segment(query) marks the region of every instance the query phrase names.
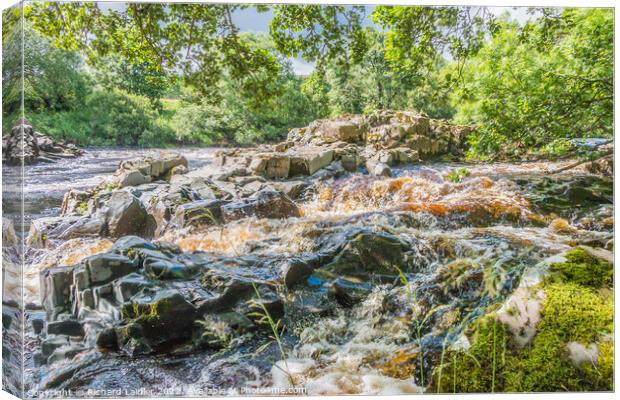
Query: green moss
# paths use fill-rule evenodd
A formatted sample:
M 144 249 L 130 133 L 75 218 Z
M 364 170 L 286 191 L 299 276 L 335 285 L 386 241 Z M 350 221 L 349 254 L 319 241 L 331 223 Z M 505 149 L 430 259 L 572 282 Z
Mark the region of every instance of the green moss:
M 518 346 L 506 328 L 490 313 L 473 323 L 466 333 L 472 345 L 467 351 L 451 351 L 444 356 L 445 364 L 435 369 L 429 392 L 491 392 L 495 391 L 516 392 L 611 390 L 613 378 L 613 341 L 602 341 L 599 348 L 600 353 L 598 366 L 588 364 L 576 368 L 569 358 L 566 347 L 567 343 L 575 341 L 585 345 L 600 342 L 602 338 L 613 334 L 613 298 L 610 291 L 598 290 L 573 283 L 549 283 L 544 286 L 546 296 L 540 321 L 537 326 L 537 333 L 532 342 L 523 348 Z
M 88 209 L 88 203 L 86 202 L 80 202 L 77 207 L 76 209 L 77 211 L 80 215 L 84 215 L 87 213 Z
M 548 280 L 552 281 L 567 282 L 573 282 L 578 284 L 597 288 L 605 285 L 612 286 L 613 276 L 613 266 L 607 262 L 596 258 L 583 249 L 579 248 L 575 248 L 567 253 L 565 262 L 555 263 L 551 264 L 550 271 L 552 274 Z
M 161 315 L 168 309 L 169 305 L 168 299 L 165 298 L 156 302 L 146 304 L 134 303 L 124 305 L 122 309 L 122 317 L 126 319 L 131 319 L 136 321 L 149 322 L 154 322 L 159 320 Z
M 105 187 L 106 190 L 109 191 L 113 191 L 121 187 L 120 186 L 118 183 L 107 183 Z

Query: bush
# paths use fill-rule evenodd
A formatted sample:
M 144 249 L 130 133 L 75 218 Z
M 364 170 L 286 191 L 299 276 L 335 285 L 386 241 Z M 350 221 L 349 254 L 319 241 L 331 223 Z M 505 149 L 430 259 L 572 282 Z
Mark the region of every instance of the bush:
M 119 146 L 156 146 L 170 142 L 174 137 L 172 130 L 167 126 L 161 123 L 158 112 L 153 109 L 149 101 L 143 97 L 133 96 L 119 90 L 114 90 L 109 92 L 97 91 L 88 97 L 86 107 L 93 118 L 90 128 L 93 135 L 107 143 Z
M 33 125 L 36 130 L 57 139 L 66 140 L 81 145 L 92 145 L 101 146 L 106 145 L 156 147 L 171 143 L 175 141 L 174 133 L 169 124 L 151 105 L 149 100 L 143 97 L 133 96 L 119 90 L 109 92 L 95 91 L 88 96 L 83 107 L 67 111 L 48 111 L 26 112 L 26 117 Z M 14 118 L 8 115 L 3 123 L 3 131 L 7 133 L 18 118 L 16 113 Z

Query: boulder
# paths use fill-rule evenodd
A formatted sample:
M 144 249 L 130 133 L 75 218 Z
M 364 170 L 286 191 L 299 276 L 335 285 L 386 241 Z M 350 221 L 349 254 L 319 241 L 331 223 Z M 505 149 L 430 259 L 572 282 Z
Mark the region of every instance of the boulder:
M 286 195 L 278 191 L 264 190 L 238 202 L 233 202 L 222 206 L 221 208 L 224 219 L 227 222 L 248 217 L 265 218 L 279 218 L 300 217 L 300 211 L 294 202 Z
M 409 246 L 396 236 L 387 233 L 368 230 L 363 230 L 349 237 L 344 245 L 332 261 L 323 268 L 329 271 L 335 272 L 339 274 L 377 274 L 398 275 L 397 267 L 403 270 L 405 263 L 405 252 Z
M 147 213 L 145 208 L 139 199 L 126 190 L 120 190 L 112 193 L 111 199 L 107 202 L 107 209 L 106 214 L 108 234 L 112 237 L 118 237 L 126 235 L 131 235 L 135 234 L 142 235 L 148 234 L 147 229 Z
M 274 189 L 283 193 L 287 196 L 292 199 L 298 198 L 304 189 L 308 187 L 309 183 L 299 180 L 293 180 L 291 181 L 272 182 L 271 185 Z
M 392 172 L 389 166 L 385 163 L 373 160 L 366 161 L 366 167 L 370 175 L 377 176 L 392 177 Z
M 321 139 L 326 143 L 331 143 L 339 141 L 354 143 L 360 141 L 362 137 L 362 132 L 357 124 L 346 120 L 338 120 L 334 121 L 328 121 L 323 124 L 319 130 Z
M 178 167 L 177 172 L 183 172 L 182 167 L 186 170 L 188 165 L 187 159 L 180 154 L 172 152 L 161 153 L 157 156 L 151 156 L 129 160 L 122 161 L 117 169 L 113 182 L 121 188 L 126 187 L 137 186 L 163 179 L 169 179 L 174 168 Z
M 118 184 L 119 188 L 129 187 L 134 186 L 138 186 L 147 183 L 151 182 L 151 177 L 148 175 L 144 175 L 141 171 L 137 170 L 125 170 L 120 173 L 118 177 Z
M 227 203 L 227 202 L 220 200 L 201 200 L 183 204 L 177 207 L 176 211 L 171 221 L 172 223 L 181 228 L 189 226 L 194 226 L 214 225 L 222 222 L 222 217 L 221 206 Z
M 81 217 L 73 216 L 68 217 L 47 217 L 34 220 L 31 222 L 29 232 L 26 238 L 26 244 L 31 247 L 40 248 L 46 247 L 49 239 L 57 239 L 65 235 L 65 232 L 70 231 L 71 226 L 79 221 Z
M 155 351 L 167 345 L 191 338 L 197 314 L 197 308 L 177 291 L 173 290 L 163 290 L 136 298 L 122 306 L 121 314 L 125 324 L 118 327 L 116 331 L 119 347 L 132 354 L 143 354 Z
M 285 178 L 289 176 L 291 160 L 289 156 L 278 153 L 259 153 L 253 157 L 248 167 L 253 174 L 265 176 L 267 178 Z
M 40 287 L 41 303 L 46 311 L 49 318 L 53 321 L 57 315 L 63 312 L 68 311 L 71 304 L 71 287 L 73 284 L 74 269 L 69 267 L 48 268 L 40 273 Z
M 92 196 L 92 193 L 75 189 L 72 189 L 64 194 L 63 200 L 60 211 L 60 215 L 64 216 L 67 215 L 81 215 L 85 214 L 88 210 L 88 203 Z
M 68 319 L 66 320 L 55 321 L 48 323 L 47 328 L 47 333 L 50 334 L 60 335 L 75 336 L 84 336 L 84 329 L 81 323 L 75 320 Z
M 297 151 L 293 154 L 291 154 L 289 176 L 303 175 L 307 176 L 313 174 L 320 169 L 330 164 L 334 158 L 334 151 L 330 149 L 312 148 L 306 148 Z
M 10 247 L 17 246 L 18 241 L 14 227 L 13 221 L 7 218 L 2 217 L 2 247 Z
M 301 284 L 306 282 L 307 278 L 311 275 L 314 270 L 308 263 L 303 260 L 295 258 L 296 259 L 287 260 L 281 267 L 281 274 L 286 287 L 290 289 L 294 288 L 296 285 Z
M 132 259 L 128 257 L 111 253 L 102 253 L 90 257 L 85 260 L 86 271 L 89 283 L 87 287 L 99 286 L 131 273 L 137 271 L 138 267 L 136 262 Z
M 38 162 L 53 162 L 59 159 L 77 157 L 84 152 L 73 145 L 57 142 L 42 133 L 35 132 L 31 124 L 26 119 L 20 118 L 11 130 L 11 132 L 7 138 L 3 139 L 3 160 L 11 165 L 32 164 Z

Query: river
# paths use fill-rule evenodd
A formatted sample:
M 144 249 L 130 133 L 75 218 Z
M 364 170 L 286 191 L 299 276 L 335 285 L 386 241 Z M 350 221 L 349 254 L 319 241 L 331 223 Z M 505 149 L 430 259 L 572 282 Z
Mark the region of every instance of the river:
M 140 395 L 139 389 L 148 387 L 147 395 L 204 395 L 208 389 L 220 394 L 242 393 L 246 390 L 283 386 L 292 374 L 310 394 L 381 394 L 422 392 L 421 380 L 394 371 L 394 355 L 410 354 L 413 360 L 419 347 L 437 350 L 448 335 L 456 341 L 462 326 L 489 305 L 500 303 L 514 290 L 528 268 L 577 244 L 604 246 L 613 238 L 613 179 L 596 177 L 578 169 L 552 176 L 545 172 L 562 164 L 553 163 L 492 164 L 426 163 L 394 169 L 394 178 L 380 178 L 355 173 L 321 184 L 313 195 L 300 203 L 301 217 L 277 220 L 251 218 L 197 232 L 175 232 L 164 237 L 188 252 L 206 252 L 225 256 L 265 258 L 315 253 L 324 245 L 349 232 L 377 232 L 397 238 L 407 246 L 401 263 L 411 266 L 405 272 L 408 289 L 418 297 L 409 306 L 406 293 L 399 289 L 398 276 L 374 275 L 374 271 L 343 273 L 334 280 L 334 270 L 318 268 L 308 281 L 310 288 L 297 292 L 293 303 L 306 302 L 314 305 L 329 285 L 346 288 L 345 306 L 311 316 L 287 316 L 287 330 L 282 340 L 289 358 L 283 363 L 274 344 L 258 354 L 261 338 L 238 338 L 237 344 L 220 351 L 199 351 L 189 354 L 152 356 L 134 359 L 109 353 L 88 352 L 80 358 L 84 368 L 52 387 L 76 390 L 122 387 L 135 392 L 122 393 Z M 120 160 L 147 155 L 158 150 L 88 149 L 85 157 L 27 168 L 25 176 L 24 204 L 26 225 L 33 219 L 57 215 L 64 193 L 70 189 L 82 189 L 96 185 L 102 175 L 112 174 Z M 15 217 L 19 212 L 17 192 L 6 190 L 19 182 L 18 168 L 4 167 L 4 216 Z M 411 328 L 403 318 L 441 308 L 440 318 L 424 329 L 423 337 L 412 337 Z M 29 300 L 36 303 L 37 274 L 54 249 L 47 249 L 32 258 L 26 274 L 30 289 Z M 188 158 L 190 169 L 208 168 L 213 159 L 213 149 L 178 149 Z M 29 358 L 26 374 L 33 387 L 63 374 L 43 368 L 35 368 Z M 484 285 L 458 268 L 461 262 L 484 276 Z M 461 170 L 462 176 L 453 180 L 447 179 L 447 172 Z M 33 334 L 27 343 L 35 349 L 39 344 Z M 380 249 L 370 249 L 366 256 L 372 259 Z M 59 371 L 72 368 L 70 363 L 60 364 Z M 357 255 L 365 253 L 363 247 L 354 248 Z M 434 368 L 430 360 L 424 368 Z

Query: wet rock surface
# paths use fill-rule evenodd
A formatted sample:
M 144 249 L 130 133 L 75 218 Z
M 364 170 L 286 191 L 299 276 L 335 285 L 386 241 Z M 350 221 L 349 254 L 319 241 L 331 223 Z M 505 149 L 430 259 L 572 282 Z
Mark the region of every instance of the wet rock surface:
M 117 173 L 90 189 L 66 193 L 60 216 L 34 220 L 27 240 L 30 259 L 63 250 L 72 242 L 84 253 L 32 262 L 39 284 L 39 309 L 29 312 L 27 346 L 33 350 L 27 371 L 30 388 L 45 390 L 114 387 L 120 383 L 135 391 L 149 384 L 157 396 L 170 386 L 182 391 L 178 395 L 197 393 L 206 388 L 233 389 L 291 385 L 288 373 L 311 394 L 380 393 L 392 387 L 405 394 L 434 389 L 441 354 L 477 346 L 473 329 L 494 313 L 517 343 L 535 344 L 550 287 L 537 290 L 554 261 L 579 244 L 589 256 L 605 261 L 613 247 L 613 181 L 579 170 L 548 178 L 544 165 L 471 165 L 418 162 L 460 154 L 469 128 L 451 126 L 409 113 L 385 112 L 315 123 L 291 132 L 287 141 L 264 149 L 230 149 L 219 152 L 208 167 L 193 168 L 178 154 L 166 153 L 120 164 Z M 583 355 L 592 353 L 593 342 L 604 360 L 606 344 L 598 335 L 592 343 L 562 343 L 558 348 L 569 349 L 578 368 L 584 368 Z M 512 309 L 529 311 L 515 315 Z M 108 245 L 93 245 L 103 239 Z

